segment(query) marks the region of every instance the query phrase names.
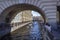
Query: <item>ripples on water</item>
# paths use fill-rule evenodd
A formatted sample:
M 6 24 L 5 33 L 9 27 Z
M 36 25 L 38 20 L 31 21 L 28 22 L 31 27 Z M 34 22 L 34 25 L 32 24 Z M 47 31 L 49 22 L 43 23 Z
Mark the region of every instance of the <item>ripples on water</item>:
M 39 26 L 37 21 L 33 22 L 33 23 L 23 27 L 18 29 L 18 30 L 15 31 L 7 35 L 3 38 L 0 40 L 43 40 L 41 39 L 40 28 L 39 30 L 40 26 Z

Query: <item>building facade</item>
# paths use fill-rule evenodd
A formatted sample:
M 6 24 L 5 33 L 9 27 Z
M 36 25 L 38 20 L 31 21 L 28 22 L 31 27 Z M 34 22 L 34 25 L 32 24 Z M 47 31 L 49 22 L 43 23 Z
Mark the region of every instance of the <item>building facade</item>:
M 32 21 L 33 20 L 31 11 L 29 10 L 25 11 L 22 11 L 18 13 L 17 14 L 14 18 L 15 19 L 12 19 L 11 23 L 20 22 L 25 22 Z

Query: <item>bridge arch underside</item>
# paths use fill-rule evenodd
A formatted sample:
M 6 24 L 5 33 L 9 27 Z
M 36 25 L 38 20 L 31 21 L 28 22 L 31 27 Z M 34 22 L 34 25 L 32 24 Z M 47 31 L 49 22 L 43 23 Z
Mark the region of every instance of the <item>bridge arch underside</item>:
M 40 13 L 44 20 L 45 23 L 46 21 L 46 17 L 43 11 L 39 8 L 35 6 L 27 4 L 18 4 L 11 6 L 7 8 L 4 10 L 3 11 L 0 15 L 1 19 L 0 21 L 2 22 L 6 22 L 6 18 L 9 17 L 10 22 L 17 14 L 19 12 L 26 10 L 32 10 L 36 11 Z
M 17 8 L 13 7 L 12 6 L 16 5 L 14 6 L 20 5 L 22 9 L 23 8 L 24 8 L 24 11 L 25 10 L 35 10 L 36 11 L 37 10 L 40 14 L 41 12 L 41 14 L 43 17 L 45 21 L 46 22 L 50 23 L 53 27 L 54 25 L 54 29 L 56 26 L 55 26 L 57 21 L 56 20 L 56 2 L 58 1 L 54 0 L 11 0 L 7 1 L 9 0 L 3 0 L 5 1 L 1 0 L 0 5 L 0 22 L 4 22 L 5 16 L 6 15 L 10 12 L 12 12 L 13 8 L 14 10 Z M 26 5 L 23 5 L 23 6 L 22 8 L 21 4 L 26 4 L 30 5 L 28 8 Z M 26 6 L 25 9 L 24 6 L 25 6 Z M 12 8 L 10 8 L 11 6 Z M 45 20 L 47 19 L 47 21 Z M 28 9 L 26 9 L 26 8 L 27 8 Z M 8 10 L 9 9 L 11 10 Z M 22 10 L 21 9 L 21 11 L 22 11 Z

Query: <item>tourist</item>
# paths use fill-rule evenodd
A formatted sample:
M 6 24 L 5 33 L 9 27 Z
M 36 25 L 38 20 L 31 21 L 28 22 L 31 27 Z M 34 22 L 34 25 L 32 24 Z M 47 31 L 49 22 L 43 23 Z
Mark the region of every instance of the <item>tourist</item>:
M 51 25 L 47 23 L 46 22 L 45 28 L 50 32 L 51 32 Z

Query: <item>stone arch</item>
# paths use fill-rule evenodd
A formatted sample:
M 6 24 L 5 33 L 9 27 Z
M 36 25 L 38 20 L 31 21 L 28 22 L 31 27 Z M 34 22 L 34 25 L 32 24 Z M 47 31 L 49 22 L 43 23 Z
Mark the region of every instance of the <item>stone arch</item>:
M 0 15 L 3 11 L 3 10 L 13 5 L 18 4 L 28 4 L 33 5 L 39 8 L 40 10 L 41 8 L 44 12 L 44 14 L 45 14 L 47 19 L 50 24 L 53 22 L 54 25 L 56 22 L 56 6 L 57 2 L 56 4 L 57 0 L 1 0 L 0 5 Z M 1 18 L 1 17 L 0 16 L 0 18 Z
M 30 10 L 35 10 L 35 11 L 38 11 L 39 13 L 41 13 L 42 16 L 42 15 L 46 23 L 46 17 L 44 13 L 44 11 L 41 10 L 40 5 L 38 6 L 36 4 L 33 4 L 33 3 L 32 4 L 30 2 L 24 2 L 22 1 L 22 3 L 20 3 L 16 1 L 16 3 L 9 4 L 9 6 L 4 7 L 4 9 L 2 11 L 0 15 L 1 15 L 1 18 L 6 16 L 5 15 L 7 15 L 7 13 L 11 12 L 12 10 L 14 10 L 15 8 L 18 8 L 18 7 L 23 7 L 24 9 L 23 10 L 29 10 L 30 9 Z M 1 22 L 3 21 L 4 22 L 5 19 L 3 18 L 3 20 Z M 27 6 L 24 8 L 24 6 Z M 13 8 L 15 6 L 15 8 Z M 28 7 L 27 9 L 26 7 Z M 20 6 L 17 6 L 20 5 Z M 10 10 L 7 9 L 10 9 Z M 9 3 L 10 1 L 8 3 Z M 5 3 L 3 2 L 3 3 Z M 29 7 L 29 6 L 31 6 Z M 30 8 L 30 7 L 32 7 Z M 7 12 L 7 11 L 9 11 Z
M 44 11 L 44 13 L 46 17 L 47 20 L 48 18 L 48 22 L 52 25 L 53 28 L 51 29 L 57 29 L 56 22 L 56 8 L 57 0 L 0 0 L 0 22 L 3 22 L 4 20 L 3 16 L 4 17 L 3 15 L 2 15 L 4 11 L 5 10 L 10 7 L 16 4 L 27 4 L 32 5 L 37 7 L 43 11 Z M 11 11 L 13 9 L 12 7 Z M 8 11 L 10 11 L 9 9 Z M 4 14 L 6 14 L 5 12 Z M 7 13 L 8 13 L 8 12 L 7 11 Z

